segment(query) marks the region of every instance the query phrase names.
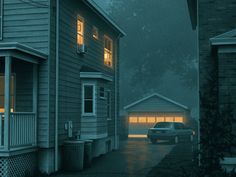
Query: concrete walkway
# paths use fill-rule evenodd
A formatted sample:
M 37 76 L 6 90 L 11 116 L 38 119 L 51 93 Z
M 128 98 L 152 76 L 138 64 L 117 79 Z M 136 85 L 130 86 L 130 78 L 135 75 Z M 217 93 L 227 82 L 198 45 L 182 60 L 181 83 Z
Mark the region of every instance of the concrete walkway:
M 55 177 L 145 177 L 152 167 L 158 164 L 163 158 L 167 154 L 168 154 L 173 147 L 173 145 L 169 145 L 166 143 L 160 143 L 154 145 L 150 143 L 145 139 L 129 139 L 129 140 L 121 143 L 119 150 L 111 152 L 107 154 L 97 158 L 93 160 L 92 167 L 83 170 L 83 171 L 75 173 L 66 173 L 55 175 Z

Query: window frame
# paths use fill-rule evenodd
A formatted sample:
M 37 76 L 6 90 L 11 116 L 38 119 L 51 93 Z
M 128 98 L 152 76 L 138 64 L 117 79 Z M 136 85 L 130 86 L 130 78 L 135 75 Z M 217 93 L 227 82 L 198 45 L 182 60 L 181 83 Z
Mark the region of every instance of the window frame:
M 96 116 L 96 85 L 95 83 L 85 82 L 82 84 L 82 116 Z M 92 102 L 93 107 L 93 111 L 91 113 L 89 112 L 85 112 L 85 86 L 92 86 L 93 90 L 93 99 L 92 97 L 93 104 Z
M 102 86 L 100 86 L 99 89 L 99 96 L 101 99 L 105 99 L 105 96 L 106 92 L 104 87 Z M 103 91 L 100 90 L 103 89 Z M 102 92 L 103 95 L 101 95 Z
M 112 108 L 111 110 L 112 107 L 111 90 L 106 90 L 106 95 L 107 93 L 106 98 L 107 104 L 106 105 L 107 119 L 108 120 L 112 120 L 112 117 L 111 119 L 112 116 L 111 117 L 112 112 Z M 108 97 L 109 94 L 109 99 Z
M 84 19 L 81 15 L 77 15 L 76 26 L 76 35 L 77 45 L 84 45 L 85 44 L 85 40 L 84 38 L 85 34 L 84 36 L 85 32 L 85 23 Z M 83 28 L 82 33 L 82 34 L 79 33 L 78 26 L 78 22 L 79 20 L 82 24 L 82 30 Z M 80 36 L 82 39 L 82 43 L 79 43 L 80 40 L 78 40 L 79 38 Z
M 112 38 L 111 39 L 108 35 L 104 35 L 104 44 L 103 49 L 104 47 L 104 52 L 103 61 L 104 65 L 110 68 L 113 68 L 113 56 L 114 46 Z M 110 65 L 106 63 L 105 58 L 105 57 L 106 51 L 108 55 L 111 61 L 110 60 L 111 64 Z M 106 40 L 110 42 L 111 44 L 111 49 L 106 48 Z

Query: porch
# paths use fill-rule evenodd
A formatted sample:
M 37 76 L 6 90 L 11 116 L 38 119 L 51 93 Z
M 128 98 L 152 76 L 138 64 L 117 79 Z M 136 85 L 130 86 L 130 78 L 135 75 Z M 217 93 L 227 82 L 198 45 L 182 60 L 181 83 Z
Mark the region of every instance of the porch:
M 4 156 L 14 151 L 30 149 L 37 147 L 37 118 L 38 88 L 38 65 L 41 60 L 46 59 L 45 55 L 27 46 L 17 43 L 1 43 L 0 46 L 0 155 Z

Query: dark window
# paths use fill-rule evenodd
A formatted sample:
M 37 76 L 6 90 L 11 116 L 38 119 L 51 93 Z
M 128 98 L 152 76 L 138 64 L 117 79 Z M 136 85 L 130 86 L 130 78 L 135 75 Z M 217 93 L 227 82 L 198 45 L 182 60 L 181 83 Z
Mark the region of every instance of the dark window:
M 94 86 L 92 85 L 84 85 L 84 113 L 94 113 Z
M 100 92 L 100 97 L 103 98 L 105 97 L 105 91 L 104 87 L 100 87 L 100 91 L 99 94 Z
M 174 125 L 175 129 L 184 129 L 184 125 L 179 123 L 175 123 Z

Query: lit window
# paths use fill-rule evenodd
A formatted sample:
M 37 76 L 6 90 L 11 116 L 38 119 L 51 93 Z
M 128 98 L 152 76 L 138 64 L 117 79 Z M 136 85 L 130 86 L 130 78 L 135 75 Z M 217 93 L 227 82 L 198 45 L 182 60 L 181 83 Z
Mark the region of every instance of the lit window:
M 155 123 L 156 121 L 155 117 L 148 117 L 147 119 L 147 123 Z
M 156 122 L 164 122 L 164 117 L 156 117 Z
M 183 117 L 175 117 L 175 122 L 183 122 Z
M 82 105 L 83 109 L 83 114 L 90 114 L 94 115 L 95 113 L 95 86 L 91 84 L 84 84 L 83 87 L 83 107 Z
M 142 123 L 146 123 L 146 117 L 139 117 L 139 121 L 137 122 Z
M 95 27 L 93 27 L 93 32 L 92 30 L 93 37 L 94 39 L 98 39 L 99 38 L 98 33 L 98 29 Z
M 81 45 L 84 44 L 84 22 L 82 18 L 80 17 L 78 17 L 77 20 L 77 44 Z
M 165 121 L 168 122 L 173 122 L 174 120 L 174 118 L 172 117 L 165 117 Z
M 0 75 L 0 112 L 4 112 L 5 111 L 4 106 L 4 89 L 5 91 L 4 86 L 5 88 L 4 80 L 5 80 L 3 75 Z M 11 112 L 15 111 L 14 110 L 15 100 L 14 102 L 15 98 L 15 78 L 13 75 L 11 78 L 11 86 L 10 95 L 11 101 L 10 99 L 11 108 Z
M 112 67 L 112 60 L 113 60 L 112 56 L 113 58 L 112 54 L 113 50 L 112 51 L 113 46 L 113 42 L 112 41 L 109 37 L 105 36 L 104 37 L 104 64 L 110 67 Z
M 137 123 L 137 117 L 129 117 L 129 122 L 132 123 Z

